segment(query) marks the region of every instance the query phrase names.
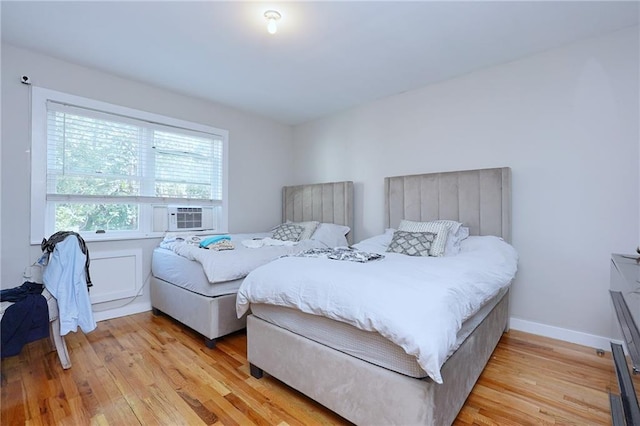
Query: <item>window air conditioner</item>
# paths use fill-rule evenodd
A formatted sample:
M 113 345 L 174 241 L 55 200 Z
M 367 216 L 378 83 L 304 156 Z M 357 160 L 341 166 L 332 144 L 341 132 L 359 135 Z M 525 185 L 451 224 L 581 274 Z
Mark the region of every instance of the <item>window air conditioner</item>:
M 168 231 L 182 231 L 201 230 L 212 227 L 209 225 L 208 227 L 203 224 L 203 207 L 185 206 L 168 206 Z

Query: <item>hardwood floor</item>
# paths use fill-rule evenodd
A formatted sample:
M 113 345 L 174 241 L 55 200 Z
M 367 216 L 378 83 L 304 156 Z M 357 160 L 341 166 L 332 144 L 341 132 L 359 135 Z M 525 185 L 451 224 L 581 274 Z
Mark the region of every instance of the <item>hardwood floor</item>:
M 165 316 L 154 317 L 150 312 L 101 322 L 91 334 L 72 333 L 66 337 L 72 363 L 71 370 L 62 370 L 55 352 L 51 351 L 47 339 L 27 344 L 20 355 L 2 360 L 1 425 L 42 424 L 81 425 L 156 425 L 281 425 L 350 424 L 342 418 L 267 375 L 258 381 L 250 376 L 246 356 L 246 337 L 243 331 L 221 339 L 215 349 L 207 349 L 201 336 Z M 545 424 L 610 425 L 608 389 L 613 384 L 613 366 L 610 351 L 600 358 L 593 349 L 515 331 L 504 335 L 485 370 L 456 420 L 455 425 L 524 425 Z

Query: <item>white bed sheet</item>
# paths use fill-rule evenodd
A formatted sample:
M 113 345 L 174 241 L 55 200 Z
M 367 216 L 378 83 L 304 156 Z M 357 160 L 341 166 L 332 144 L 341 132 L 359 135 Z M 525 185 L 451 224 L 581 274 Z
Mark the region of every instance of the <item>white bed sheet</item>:
M 305 240 L 291 246 L 265 246 L 258 248 L 249 248 L 242 245 L 242 240 L 251 240 L 255 238 L 262 238 L 269 237 L 271 233 L 253 233 L 249 234 L 230 234 L 231 242 L 235 248 L 231 250 L 218 251 L 201 248 L 197 245 L 191 244 L 184 241 L 163 241 L 159 247 L 172 251 L 181 256 L 200 263 L 209 282 L 216 283 L 234 280 L 243 278 L 254 269 L 284 255 L 297 253 L 307 249 L 325 247 L 321 242 L 314 240 Z M 201 235 L 200 238 L 204 239 L 208 235 Z
M 497 236 L 468 237 L 462 243 L 459 255 L 448 257 L 416 257 L 393 253 L 385 253 L 385 259 L 365 263 L 298 257 L 281 258 L 256 269 L 246 277 L 239 289 L 236 308 L 239 318 L 248 311 L 251 303 L 263 303 L 295 308 L 310 314 L 320 315 L 352 325 L 363 330 L 375 331 L 404 349 L 407 354 L 415 356 L 422 369 L 437 383 L 442 383 L 440 369 L 456 342 L 456 336 L 464 321 L 476 312 L 502 289 L 510 284 L 516 273 L 518 257 L 514 248 Z M 368 244 L 356 244 L 356 248 L 365 249 Z
M 169 250 L 158 247 L 154 249 L 152 257 L 152 273 L 154 277 L 190 291 L 204 296 L 215 297 L 236 293 L 243 279 L 222 282 L 213 284 L 209 282 L 200 263 L 185 258 Z

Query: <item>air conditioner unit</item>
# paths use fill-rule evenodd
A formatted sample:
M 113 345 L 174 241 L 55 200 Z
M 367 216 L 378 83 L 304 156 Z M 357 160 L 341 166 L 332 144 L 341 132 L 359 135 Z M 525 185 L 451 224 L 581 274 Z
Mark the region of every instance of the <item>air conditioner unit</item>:
M 212 223 L 204 223 L 207 222 L 211 222 L 210 215 L 205 214 L 203 217 L 203 207 L 187 206 L 168 206 L 168 231 L 187 231 L 196 230 L 211 229 Z M 202 220 L 206 218 L 210 220 Z

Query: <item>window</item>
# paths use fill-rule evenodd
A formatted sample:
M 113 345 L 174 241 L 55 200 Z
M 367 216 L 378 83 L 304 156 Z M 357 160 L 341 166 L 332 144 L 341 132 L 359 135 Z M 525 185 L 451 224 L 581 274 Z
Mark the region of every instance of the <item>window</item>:
M 169 205 L 200 206 L 210 212 L 209 228 L 222 232 L 226 231 L 226 175 L 227 131 L 34 87 L 32 105 L 32 243 L 39 243 L 41 239 L 61 230 L 74 230 L 88 240 L 157 237 L 167 230 L 167 209 Z

